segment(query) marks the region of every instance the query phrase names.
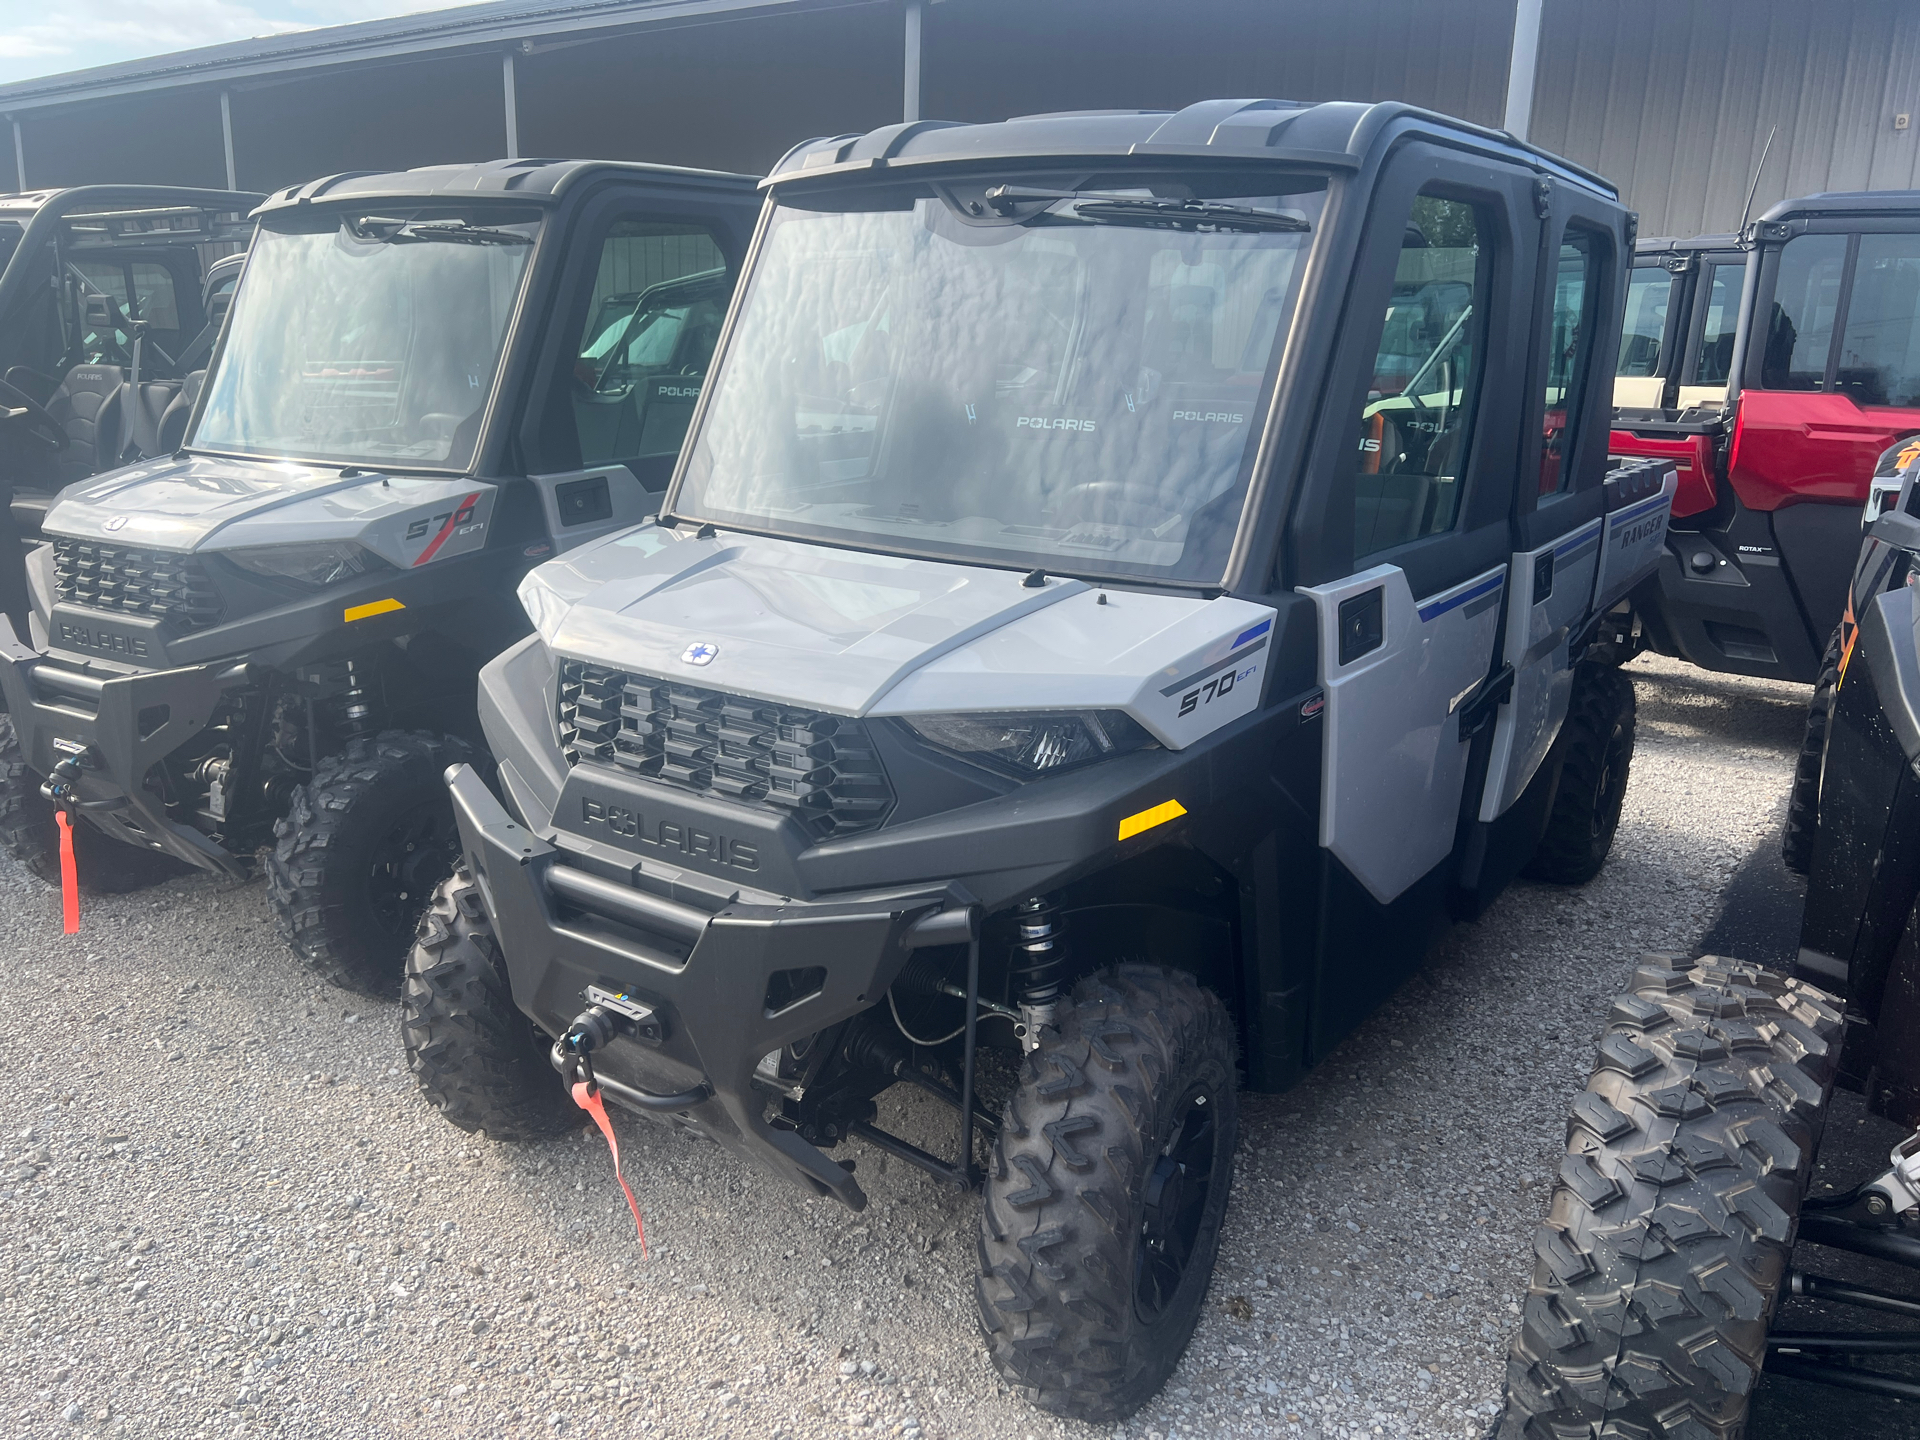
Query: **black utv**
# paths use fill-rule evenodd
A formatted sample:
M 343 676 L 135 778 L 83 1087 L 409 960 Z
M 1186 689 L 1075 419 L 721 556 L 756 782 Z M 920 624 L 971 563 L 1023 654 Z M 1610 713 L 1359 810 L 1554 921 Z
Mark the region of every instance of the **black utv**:
M 1179 111 L 900 126 L 798 146 L 774 172 L 755 250 L 660 518 L 534 569 L 519 591 L 537 632 L 484 668 L 479 706 L 498 785 L 464 765 L 450 775 L 464 861 L 425 917 L 406 983 L 405 1042 L 424 1091 L 458 1125 L 513 1139 L 565 1122 L 570 1082 L 638 1111 L 676 1115 L 809 1193 L 863 1207 L 850 1138 L 983 1195 L 978 1308 L 995 1363 L 1045 1409 L 1108 1420 L 1141 1406 L 1178 1363 L 1211 1276 L 1233 1166 L 1238 1090 L 1288 1087 L 1410 973 L 1447 917 L 1475 914 L 1518 872 L 1583 882 L 1607 856 L 1633 751 L 1633 691 L 1597 643 L 1599 618 L 1656 560 L 1674 483 L 1670 466 L 1609 467 L 1605 440 L 1629 220 L 1606 182 L 1500 134 L 1401 106 L 1220 100 Z M 909 1138 L 877 1126 L 875 1096 L 904 1082 L 954 1107 L 953 1135 Z M 981 1044 L 1010 1057 L 992 1104 L 982 1098 Z
M 264 846 L 273 905 L 292 945 L 330 980 L 374 993 L 396 991 L 419 913 L 458 851 L 441 772 L 455 760 L 486 764 L 472 704 L 478 666 L 529 628 L 513 587 L 538 561 L 655 512 L 687 424 L 759 204 L 753 178 L 627 163 L 510 161 L 325 179 L 274 193 L 256 210 L 257 233 L 183 435 L 163 455 L 66 488 L 44 517 L 45 545 L 30 556 L 28 621 L 0 649 L 0 678 L 14 727 L 0 742 L 0 838 L 38 874 L 55 875 L 55 807 L 76 816 L 80 883 L 116 890 L 177 862 L 244 876 Z
M 1920 1401 L 1920 1380 L 1889 1365 L 1920 1354 L 1920 1329 L 1891 1322 L 1920 1319 L 1910 1276 L 1893 1291 L 1793 1267 L 1796 1239 L 1920 1270 L 1920 1130 L 1893 1148 L 1887 1169 L 1835 1194 L 1807 1194 L 1833 1086 L 1863 1093 L 1868 1113 L 1920 1128 L 1920 614 L 1920 445 L 1890 450 L 1869 519 L 1829 666 L 1794 789 L 1809 888 L 1792 976 L 1723 958 L 1648 955 L 1612 1010 L 1593 1073 L 1569 1120 L 1567 1153 L 1548 1219 L 1536 1234 L 1534 1274 L 1508 1369 L 1508 1407 L 1494 1433 L 1505 1440 L 1556 1440 L 1570 1434 L 1693 1434 L 1739 1440 L 1761 1369 L 1856 1391 Z M 1831 1328 L 1784 1330 L 1772 1327 L 1777 1302 L 1788 1295 L 1837 1307 Z M 1878 1322 L 1871 1330 L 1847 1329 L 1847 1312 Z
M 180 441 L 194 396 L 194 383 L 219 332 L 218 270 L 230 273 L 253 227 L 244 217 L 263 197 L 258 194 L 152 186 L 93 186 L 0 195 L 0 610 L 23 628 L 27 609 L 19 539 L 31 543 L 53 494 L 65 486 L 141 458 L 169 453 Z

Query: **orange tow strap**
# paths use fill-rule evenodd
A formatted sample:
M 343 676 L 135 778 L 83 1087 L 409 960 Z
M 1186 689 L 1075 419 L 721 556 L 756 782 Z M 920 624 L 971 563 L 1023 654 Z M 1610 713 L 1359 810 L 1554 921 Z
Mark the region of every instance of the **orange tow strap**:
M 616 1175 L 634 1218 L 644 1259 L 648 1258 L 642 1218 L 634 1196 L 621 1171 L 619 1150 L 616 1137 L 598 1090 L 585 1081 L 579 1081 L 571 1087 L 573 1101 L 590 1115 L 608 1143 L 612 1155 Z
M 56 810 L 55 814 L 60 832 L 60 865 L 61 871 L 64 933 L 70 935 L 77 933 L 79 926 L 79 898 L 71 819 L 65 810 Z

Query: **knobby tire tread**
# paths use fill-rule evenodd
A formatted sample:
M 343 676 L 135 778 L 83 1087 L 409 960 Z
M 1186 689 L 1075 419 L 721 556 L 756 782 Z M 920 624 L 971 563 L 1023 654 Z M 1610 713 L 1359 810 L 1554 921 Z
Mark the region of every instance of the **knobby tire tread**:
M 1674 1440 L 1739 1440 L 1765 1356 L 1765 1335 L 1784 1277 L 1834 1078 L 1843 1026 L 1838 1002 L 1812 986 L 1731 959 L 1657 954 L 1643 957 L 1630 992 L 1615 998 L 1594 1071 L 1571 1112 L 1566 1150 L 1547 1219 L 1534 1234 L 1535 1263 L 1520 1330 L 1508 1357 L 1506 1410 L 1493 1433 L 1502 1440 L 1561 1440 L 1570 1435 L 1643 1436 Z

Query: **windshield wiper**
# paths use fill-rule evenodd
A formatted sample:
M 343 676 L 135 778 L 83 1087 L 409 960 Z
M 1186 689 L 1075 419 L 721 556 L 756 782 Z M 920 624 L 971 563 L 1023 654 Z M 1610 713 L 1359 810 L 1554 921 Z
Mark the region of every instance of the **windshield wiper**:
M 514 231 L 474 225 L 461 221 L 399 222 L 367 216 L 358 222 L 345 222 L 356 238 L 384 243 L 410 243 L 443 242 L 482 245 L 531 245 L 531 237 Z
M 1131 224 L 1182 230 L 1211 229 L 1300 233 L 1310 232 L 1310 225 L 1304 218 L 1280 211 L 1201 200 L 1040 189 L 1001 184 L 986 190 L 983 197 L 1001 213 L 1010 213 L 1019 201 L 1072 200 L 1075 216 L 1097 222 Z

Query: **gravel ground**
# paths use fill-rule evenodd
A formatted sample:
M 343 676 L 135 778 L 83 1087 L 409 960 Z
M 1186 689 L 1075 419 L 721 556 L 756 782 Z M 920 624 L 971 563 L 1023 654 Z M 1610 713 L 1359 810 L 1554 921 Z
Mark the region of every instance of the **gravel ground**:
M 1639 746 L 1613 861 L 1582 891 L 1519 884 L 1481 920 L 1446 936 L 1428 967 L 1293 1093 L 1245 1098 L 1238 1177 L 1214 1288 L 1198 1336 L 1167 1392 L 1122 1428 L 1065 1424 L 1033 1413 L 996 1382 L 976 1338 L 971 1293 L 974 1204 L 869 1151 L 856 1152 L 873 1205 L 861 1216 L 798 1195 L 705 1144 L 627 1116 L 618 1121 L 654 1253 L 643 1263 L 597 1135 L 512 1150 L 458 1134 L 421 1103 L 399 1061 L 396 1006 L 364 1003 L 311 981 L 276 938 L 262 889 L 188 876 L 137 896 L 88 900 L 79 937 L 59 936 L 56 899 L 7 862 L 0 869 L 0 1433 L 22 1436 L 397 1435 L 1118 1436 L 1478 1437 L 1497 1404 L 1503 1353 L 1571 1097 L 1582 1083 L 1607 1002 L 1644 949 L 1691 946 L 1713 922 L 1730 875 L 1777 831 L 1806 691 L 1636 661 Z M 950 1129 L 944 1112 L 906 1102 L 882 1119 L 930 1142 Z

